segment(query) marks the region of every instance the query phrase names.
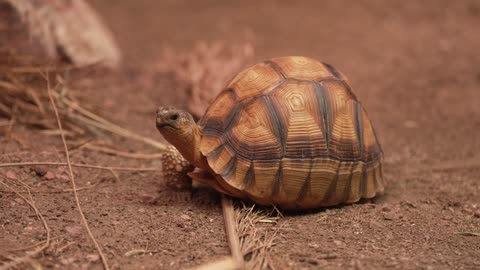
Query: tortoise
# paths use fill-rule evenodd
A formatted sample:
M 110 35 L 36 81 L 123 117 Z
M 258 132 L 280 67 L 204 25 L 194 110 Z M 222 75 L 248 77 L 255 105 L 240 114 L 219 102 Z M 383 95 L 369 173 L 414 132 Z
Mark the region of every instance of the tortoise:
M 284 209 L 309 209 L 357 202 L 363 198 L 372 198 L 384 191 L 384 181 L 382 169 L 383 152 L 369 117 L 353 92 L 345 75 L 330 65 L 307 57 L 292 56 L 275 58 L 259 63 L 242 71 L 232 79 L 211 104 L 197 124 L 188 112 L 171 107 L 158 107 L 155 124 L 165 139 L 179 150 L 179 154 L 173 147 L 169 148 L 172 152 L 167 155 L 164 171 L 171 182 L 180 181 L 182 175 L 196 167 L 195 171 L 188 173 L 193 179 L 210 186 L 220 192 L 241 199 L 248 199 L 262 205 L 274 205 Z

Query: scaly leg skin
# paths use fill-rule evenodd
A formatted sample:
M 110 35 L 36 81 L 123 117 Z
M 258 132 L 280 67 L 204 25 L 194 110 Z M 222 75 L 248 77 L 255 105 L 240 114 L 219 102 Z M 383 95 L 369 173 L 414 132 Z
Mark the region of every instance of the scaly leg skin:
M 165 185 L 168 189 L 163 191 L 159 196 L 151 201 L 153 203 L 158 203 L 162 201 L 179 201 L 183 202 L 192 200 L 193 199 L 198 202 L 210 204 L 215 196 L 212 196 L 212 188 L 219 192 L 228 194 L 217 182 L 215 178 L 211 174 L 204 170 L 196 168 L 192 165 L 180 154 L 176 148 L 171 145 L 170 144 L 162 157 L 163 174 L 165 181 Z
M 163 173 L 165 181 L 166 186 L 172 189 L 177 190 L 190 190 L 192 187 L 192 180 L 187 174 L 195 169 L 193 165 L 192 165 L 186 160 L 183 157 L 173 145 L 169 145 L 166 150 L 162 156 L 161 160 L 163 168 Z
M 157 204 L 161 202 L 186 202 L 191 200 L 192 196 L 192 179 L 186 173 L 193 171 L 194 167 L 186 160 L 182 156 L 174 146 L 169 145 L 161 158 L 163 170 L 164 185 L 168 188 L 167 189 L 161 190 L 159 195 L 147 202 L 153 204 Z

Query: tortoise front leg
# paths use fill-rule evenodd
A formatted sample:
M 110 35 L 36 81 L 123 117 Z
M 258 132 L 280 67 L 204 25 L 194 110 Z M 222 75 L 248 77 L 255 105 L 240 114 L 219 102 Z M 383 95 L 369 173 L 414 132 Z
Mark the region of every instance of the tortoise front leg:
M 195 169 L 195 170 L 186 174 L 191 177 L 191 179 L 195 182 L 197 182 L 210 187 L 221 193 L 229 195 L 229 192 L 219 185 L 217 181 L 214 176 L 213 176 L 208 172 L 202 169 L 196 168 Z

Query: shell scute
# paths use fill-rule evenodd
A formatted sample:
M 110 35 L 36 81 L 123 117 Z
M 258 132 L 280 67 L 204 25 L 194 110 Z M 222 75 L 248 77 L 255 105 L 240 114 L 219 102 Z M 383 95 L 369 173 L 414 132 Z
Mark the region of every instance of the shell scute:
M 236 76 L 232 80 L 227 87 L 228 88 L 234 89 L 235 93 L 239 100 L 242 100 L 253 97 L 262 93 L 262 92 L 279 84 L 283 81 L 283 78 L 273 67 L 266 63 L 262 62 L 251 67 L 241 72 Z
M 310 80 L 314 81 L 321 80 L 327 78 L 334 78 L 334 76 L 325 65 L 317 61 L 310 58 L 299 56 L 275 58 L 271 60 L 278 65 L 286 77 L 304 80 Z

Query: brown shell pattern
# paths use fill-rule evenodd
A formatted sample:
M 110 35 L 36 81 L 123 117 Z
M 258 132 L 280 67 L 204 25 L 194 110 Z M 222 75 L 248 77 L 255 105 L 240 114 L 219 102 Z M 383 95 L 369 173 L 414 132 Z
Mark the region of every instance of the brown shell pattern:
M 232 80 L 211 105 L 199 123 L 202 131 L 200 150 L 206 157 L 220 184 L 240 197 L 247 197 L 260 204 L 275 204 L 286 209 L 302 209 L 356 202 L 362 198 L 371 198 L 384 190 L 382 170 L 382 150 L 367 114 L 353 93 L 345 76 L 330 65 L 305 57 L 276 58 L 260 63 L 241 72 Z

